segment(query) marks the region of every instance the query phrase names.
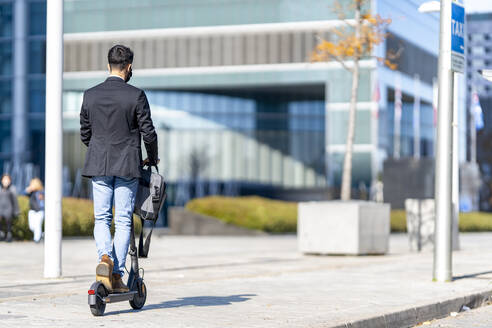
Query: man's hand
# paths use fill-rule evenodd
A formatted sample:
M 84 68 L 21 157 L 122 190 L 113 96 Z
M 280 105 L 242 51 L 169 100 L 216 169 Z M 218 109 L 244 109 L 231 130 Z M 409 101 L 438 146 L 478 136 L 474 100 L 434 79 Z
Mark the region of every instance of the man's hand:
M 160 163 L 160 159 L 157 159 L 156 163 L 154 164 L 155 163 L 150 163 L 150 162 L 149 158 L 147 158 L 143 161 L 142 165 L 144 166 L 153 165 L 158 165 Z

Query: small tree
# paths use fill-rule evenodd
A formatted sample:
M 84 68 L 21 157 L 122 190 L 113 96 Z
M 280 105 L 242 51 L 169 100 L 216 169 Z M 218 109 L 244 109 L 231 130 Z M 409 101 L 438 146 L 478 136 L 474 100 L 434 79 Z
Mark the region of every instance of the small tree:
M 359 61 L 364 58 L 371 57 L 375 46 L 381 44 L 386 38 L 386 28 L 391 23 L 391 19 L 383 19 L 379 15 L 373 16 L 370 12 L 370 0 L 344 0 L 349 4 L 343 5 L 335 1 L 335 11 L 343 23 L 342 27 L 332 29 L 333 40 L 327 40 L 321 39 L 313 52 L 312 57 L 312 61 L 330 61 L 334 60 L 340 63 L 342 67 L 352 74 L 352 82 L 345 156 L 343 166 L 341 196 L 341 200 L 350 200 L 351 196 L 351 185 L 352 163 L 353 148 L 355 128 L 357 97 L 359 86 Z M 387 65 L 393 70 L 396 66 L 388 59 L 375 57 L 381 62 Z M 346 13 L 354 11 L 354 19 L 346 19 Z M 351 61 L 352 65 L 347 64 Z

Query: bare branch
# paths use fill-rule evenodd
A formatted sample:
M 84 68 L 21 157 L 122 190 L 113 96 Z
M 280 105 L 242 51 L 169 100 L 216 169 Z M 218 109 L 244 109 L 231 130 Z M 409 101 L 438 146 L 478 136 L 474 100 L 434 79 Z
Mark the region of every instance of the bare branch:
M 344 19 L 342 20 L 341 20 L 346 26 L 352 29 L 356 28 L 355 27 L 356 22 L 355 24 L 354 22 L 354 26 L 351 22 L 355 20 L 351 19 Z
M 392 50 L 391 49 L 387 50 L 387 58 L 391 60 L 395 60 L 401 57 L 402 52 L 403 54 L 404 48 L 402 45 L 399 45 L 399 47 L 397 51 L 396 52 Z
M 353 68 L 349 67 L 346 63 L 346 61 L 336 56 L 329 54 L 327 55 L 332 58 L 332 59 L 336 61 L 346 70 L 352 73 L 353 73 Z

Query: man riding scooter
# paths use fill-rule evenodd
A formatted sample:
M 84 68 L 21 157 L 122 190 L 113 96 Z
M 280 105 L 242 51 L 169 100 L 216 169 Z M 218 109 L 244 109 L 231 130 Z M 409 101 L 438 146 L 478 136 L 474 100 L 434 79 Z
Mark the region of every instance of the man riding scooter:
M 125 264 L 129 246 L 135 200 L 142 164 L 153 165 L 158 164 L 157 136 L 152 121 L 149 105 L 144 91 L 128 84 L 132 74 L 133 53 L 127 46 L 115 45 L 109 50 L 108 61 L 109 77 L 103 82 L 85 91 L 80 114 L 80 128 L 81 140 L 88 148 L 82 175 L 92 179 L 95 223 L 94 234 L 99 260 L 96 270 L 96 280 L 104 284 L 107 290 L 117 294 L 130 291 L 122 279 L 125 272 Z M 148 156 L 146 160 L 142 162 L 141 145 L 141 137 L 144 142 Z M 115 233 L 112 241 L 110 229 L 113 216 L 113 203 L 114 205 Z

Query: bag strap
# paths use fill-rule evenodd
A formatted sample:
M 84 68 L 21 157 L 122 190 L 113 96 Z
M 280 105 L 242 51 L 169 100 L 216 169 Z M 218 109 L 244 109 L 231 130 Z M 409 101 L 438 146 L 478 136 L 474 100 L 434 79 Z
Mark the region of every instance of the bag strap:
M 152 220 L 152 225 L 151 229 L 144 242 L 144 234 L 143 236 L 144 224 L 145 220 L 140 217 L 141 223 L 142 229 L 141 227 L 141 232 L 139 237 L 138 256 L 140 258 L 147 258 L 150 246 L 151 238 L 153 230 L 155 226 L 155 222 L 157 221 L 157 217 L 155 220 Z M 157 187 L 157 190 L 154 190 L 154 194 L 152 197 L 152 201 L 154 205 L 158 203 L 159 201 L 160 189 L 159 191 Z M 158 174 L 159 170 L 157 165 L 146 165 L 151 172 L 154 166 Z
M 150 246 L 151 238 L 153 230 L 155 225 L 155 221 L 152 222 L 152 226 L 150 231 L 146 238 L 145 243 L 143 240 L 144 220 L 140 217 L 142 227 L 141 230 L 139 239 L 138 256 L 140 258 L 147 258 Z
M 129 255 L 132 256 L 136 254 L 137 253 L 137 249 L 135 240 L 134 225 L 134 221 L 132 217 L 131 230 L 131 234 L 129 251 Z

